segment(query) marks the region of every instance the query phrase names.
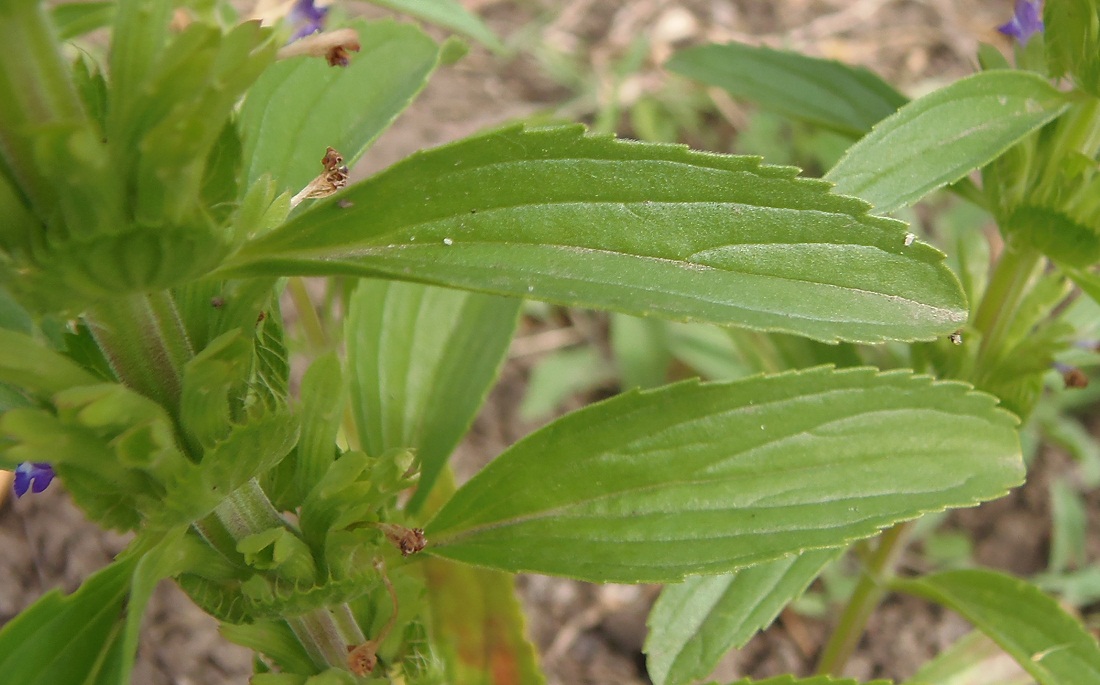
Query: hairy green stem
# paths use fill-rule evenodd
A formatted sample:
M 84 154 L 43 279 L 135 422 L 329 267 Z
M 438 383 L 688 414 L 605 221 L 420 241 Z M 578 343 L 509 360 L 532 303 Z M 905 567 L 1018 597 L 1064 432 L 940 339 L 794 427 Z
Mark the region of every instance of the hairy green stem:
M 816 670 L 818 674 L 839 676 L 858 644 L 863 634 L 868 620 L 886 593 L 886 583 L 892 575 L 898 557 L 903 549 L 912 523 L 902 523 L 886 531 L 880 536 L 878 545 L 865 562 L 864 571 L 840 618 L 837 626 L 821 654 Z
M 347 669 L 347 646 L 363 642 L 363 634 L 348 607 L 344 604 L 334 607 L 316 609 L 295 617 L 287 617 L 285 620 L 312 659 L 319 668 L 333 667 Z M 215 516 L 232 538 L 239 540 L 275 527 L 292 527 L 277 511 L 256 479 L 252 479 L 224 500 L 215 510 Z
M 166 407 L 175 416 L 179 407 L 183 367 L 193 356 L 191 345 L 171 295 L 167 290 L 147 294 L 131 295 L 102 301 L 88 311 L 86 318 L 90 331 L 116 374 L 122 383 Z
M 342 638 L 333 618 L 326 610 L 316 610 L 300 616 L 290 617 L 285 619 L 316 665 L 322 669 L 332 666 L 346 669 L 347 657 L 347 647 Z

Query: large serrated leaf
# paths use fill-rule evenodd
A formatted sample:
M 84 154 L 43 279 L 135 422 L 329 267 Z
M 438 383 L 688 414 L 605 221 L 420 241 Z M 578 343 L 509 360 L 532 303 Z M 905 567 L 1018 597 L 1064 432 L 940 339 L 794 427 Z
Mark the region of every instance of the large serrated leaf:
M 340 151 L 350 166 L 422 89 L 439 60 L 437 44 L 415 26 L 385 21 L 356 24 L 363 49 L 346 69 L 332 68 L 322 59 L 301 57 L 282 61 L 267 69 L 250 90 L 241 109 L 239 123 L 244 143 L 245 181 L 241 192 L 267 173 L 277 180 L 277 191 L 297 192 L 323 170 L 320 161 L 329 145 Z
M 691 574 L 722 573 L 805 550 L 838 546 L 921 514 L 998 497 L 1022 480 L 1023 470 L 1013 416 L 996 407 L 992 397 L 955 382 L 938 382 L 906 372 L 879 373 L 867 368 L 842 370 L 822 369 L 715 384 L 684 383 L 649 392 L 628 393 L 564 417 L 518 442 L 462 487 L 427 527 L 428 553 L 483 566 L 611 582 L 669 582 Z
M 656 685 L 678 685 L 695 681 L 709 674 L 728 650 L 742 646 L 758 631 L 768 626 L 786 605 L 801 594 L 826 565 L 840 554 L 840 549 L 809 550 L 795 557 L 788 557 L 743 569 L 734 574 L 690 577 L 680 584 L 665 587 L 647 619 L 649 630 L 645 645 L 648 672 Z
M 641 144 L 582 134 L 580 126 L 545 129 L 507 128 L 416 155 L 244 246 L 223 271 L 227 275 L 342 273 L 393 278 L 576 305 L 796 333 L 821 340 L 875 341 L 925 339 L 952 332 L 967 316 L 958 281 L 942 263 L 942 254 L 922 242 L 907 246 L 901 223 L 867 215 L 863 202 L 830 194 L 823 182 L 796 178 L 795 168 L 762 166 L 758 159 L 693 152 L 681 146 Z
M 959 179 L 993 160 L 1014 144 L 1064 112 L 1069 106 L 1067 98 L 1036 73 L 1013 70 L 995 70 L 975 74 L 909 103 L 875 126 L 872 131 L 853 146 L 824 177 L 836 184 L 838 193 L 857 196 L 872 203 L 879 212 L 890 212 L 913 203 L 929 192 Z
M 450 454 L 472 422 L 500 368 L 514 332 L 520 301 L 407 283 L 364 280 L 351 299 L 345 334 L 352 380 L 352 403 L 363 449 L 376 457 L 392 449 L 415 448 L 421 464 L 420 483 L 407 508 L 415 512 L 422 504 Z
M 671 71 L 725 89 L 735 97 L 745 99 L 792 118 L 823 126 L 853 137 L 863 136 L 877 122 L 890 115 L 907 102 L 906 98 L 872 72 L 831 60 L 818 59 L 795 53 L 735 43 L 723 45 L 706 45 L 689 48 L 677 53 L 666 65 Z
M 914 580 L 897 580 L 892 585 L 898 590 L 924 597 L 956 611 L 996 642 L 1042 685 L 1089 685 L 1100 682 L 1100 645 L 1082 624 L 1064 611 L 1055 600 L 1027 582 L 1003 574 L 985 570 L 959 570 L 940 573 Z

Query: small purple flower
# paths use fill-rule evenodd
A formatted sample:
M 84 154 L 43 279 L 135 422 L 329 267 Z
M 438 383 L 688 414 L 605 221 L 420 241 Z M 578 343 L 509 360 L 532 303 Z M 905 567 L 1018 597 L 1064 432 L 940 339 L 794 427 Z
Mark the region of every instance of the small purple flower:
M 17 497 L 23 496 L 29 489 L 35 493 L 40 493 L 46 489 L 56 474 L 48 463 L 38 462 L 23 462 L 16 467 L 13 483 L 13 488 Z
M 1042 0 L 1017 0 L 1013 17 L 1010 21 L 998 27 L 998 31 L 1005 35 L 1013 37 L 1022 45 L 1026 45 L 1031 36 L 1044 30 L 1044 25 L 1042 19 Z
M 292 42 L 304 37 L 323 30 L 323 23 L 328 11 L 328 7 L 316 7 L 313 0 L 298 0 L 287 16 L 287 21 L 291 27 L 297 27 L 288 42 Z

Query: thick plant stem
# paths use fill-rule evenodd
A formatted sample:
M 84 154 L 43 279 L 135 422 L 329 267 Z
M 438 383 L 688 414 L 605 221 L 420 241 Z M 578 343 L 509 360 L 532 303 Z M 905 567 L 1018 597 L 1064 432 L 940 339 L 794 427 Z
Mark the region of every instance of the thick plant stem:
M 322 669 L 332 666 L 346 669 L 347 650 L 333 617 L 324 610 L 318 610 L 301 616 L 289 617 L 286 621 L 317 666 Z
M 131 295 L 100 302 L 85 315 L 90 331 L 122 383 L 159 403 L 175 415 L 179 406 L 183 367 L 193 356 L 191 345 L 171 295 L 167 290 L 146 294 Z
M 902 523 L 886 531 L 880 536 L 878 545 L 867 559 L 865 569 L 844 610 L 835 629 L 822 653 L 816 670 L 817 674 L 839 676 L 856 648 L 864 632 L 868 620 L 886 593 L 885 585 L 891 576 L 898 557 L 903 549 L 911 523 Z
M 285 618 L 287 623 L 312 659 L 319 668 L 335 667 L 347 670 L 348 646 L 362 642 L 363 635 L 350 610 L 345 604 L 329 608 L 319 608 L 298 616 Z M 231 537 L 238 541 L 250 535 L 277 527 L 292 528 L 273 506 L 256 479 L 252 479 L 225 499 L 215 511 L 214 515 Z

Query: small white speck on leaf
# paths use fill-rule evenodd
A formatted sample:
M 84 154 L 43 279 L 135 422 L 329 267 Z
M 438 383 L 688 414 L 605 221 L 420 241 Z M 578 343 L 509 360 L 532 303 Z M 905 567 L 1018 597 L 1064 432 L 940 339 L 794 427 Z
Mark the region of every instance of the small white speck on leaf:
M 906 233 L 904 240 L 904 246 L 908 247 L 912 245 L 916 238 L 915 234 L 911 233 Z
M 453 240 L 450 238 L 444 238 L 443 240 L 443 244 L 447 246 L 449 246 L 453 244 Z
M 949 335 L 949 340 L 955 345 L 961 345 L 963 341 L 962 332 L 957 331 Z

